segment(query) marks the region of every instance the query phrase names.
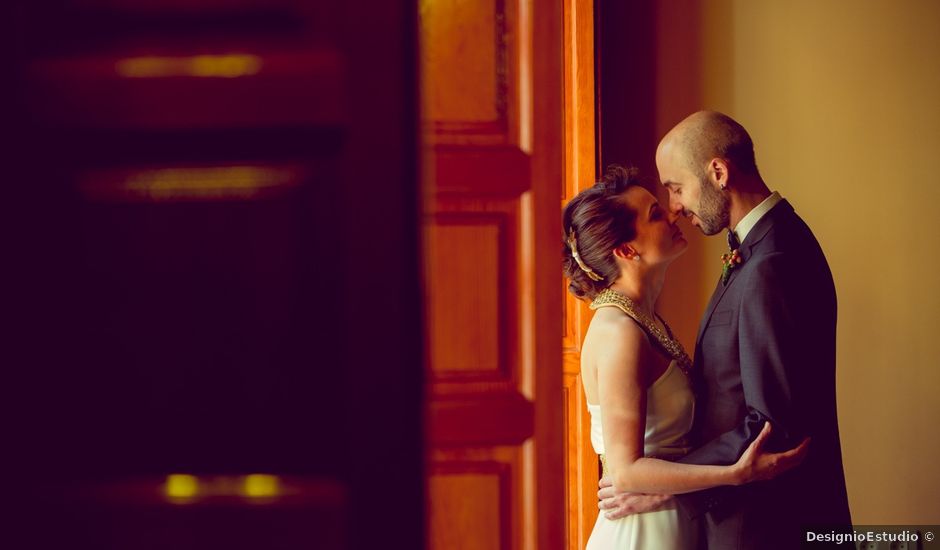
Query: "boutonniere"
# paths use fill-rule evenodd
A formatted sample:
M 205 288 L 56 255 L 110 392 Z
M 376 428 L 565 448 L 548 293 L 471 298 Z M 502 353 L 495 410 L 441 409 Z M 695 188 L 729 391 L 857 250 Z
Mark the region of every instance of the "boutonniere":
M 726 284 L 730 276 L 732 270 L 744 261 L 740 255 L 739 250 L 735 249 L 728 254 L 723 254 L 721 258 L 723 265 L 721 279 L 722 284 Z

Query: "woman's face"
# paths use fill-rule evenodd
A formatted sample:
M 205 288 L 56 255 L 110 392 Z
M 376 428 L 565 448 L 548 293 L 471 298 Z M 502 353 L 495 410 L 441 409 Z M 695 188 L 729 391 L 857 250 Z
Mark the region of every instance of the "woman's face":
M 688 244 L 677 224 L 678 215 L 670 212 L 659 204 L 655 196 L 642 187 L 635 186 L 628 189 L 624 194 L 624 200 L 627 206 L 636 212 L 636 236 L 633 241 L 628 243 L 640 256 L 645 263 L 654 264 L 673 261 L 686 249 Z

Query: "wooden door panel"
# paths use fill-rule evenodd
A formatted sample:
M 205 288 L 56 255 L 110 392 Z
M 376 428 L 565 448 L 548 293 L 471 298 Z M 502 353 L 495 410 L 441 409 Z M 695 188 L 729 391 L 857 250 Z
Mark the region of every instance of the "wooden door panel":
M 516 355 L 509 348 L 510 339 L 506 332 L 513 324 L 511 304 L 506 304 L 516 289 L 512 275 L 515 269 L 511 247 L 517 222 L 511 212 L 473 212 L 468 209 L 463 212 L 437 213 L 430 224 L 426 241 L 429 261 L 428 291 L 432 376 L 434 381 L 481 379 L 496 382 L 508 382 L 512 379 L 511 358 Z
M 284 8 L 294 8 L 302 4 L 304 0 L 68 0 L 65 4 L 87 8 L 93 8 L 150 13 L 170 12 L 229 11 L 245 10 L 253 8 L 269 8 L 273 6 Z
M 435 210 L 426 217 L 427 283 L 428 323 L 430 333 L 431 380 L 436 391 L 447 392 L 454 385 L 478 381 L 502 385 L 505 390 L 512 389 L 519 381 L 520 340 L 518 327 L 520 208 L 517 200 L 492 198 L 486 199 L 460 198 L 453 196 L 436 200 L 432 206 Z
M 562 185 L 560 149 L 562 141 L 561 110 L 551 104 L 561 86 L 560 57 L 533 58 L 533 21 L 543 21 L 548 34 L 542 40 L 557 48 L 562 35 L 551 35 L 550 28 L 559 28 L 560 6 L 516 0 L 491 0 L 480 2 L 423 0 L 420 4 L 423 81 L 423 131 L 429 171 L 424 212 L 428 426 L 429 458 L 428 523 L 429 549 L 496 548 L 516 549 L 559 548 L 562 486 L 560 360 L 557 350 L 561 331 L 540 329 L 542 323 L 561 322 L 559 297 L 536 294 L 545 281 L 560 279 L 539 267 L 559 251 L 547 234 L 557 221 L 558 190 Z M 534 123 L 536 113 L 542 114 L 540 135 Z M 537 481 L 550 477 L 555 481 L 541 486 Z
M 491 550 L 523 548 L 524 529 L 520 523 L 522 515 L 513 501 L 522 488 L 524 470 L 522 453 L 518 446 L 501 447 L 495 446 L 487 448 L 435 451 L 432 455 L 434 465 L 429 469 L 428 502 L 430 542 L 438 548 L 477 548 Z
M 427 93 L 426 99 L 426 117 L 440 126 L 441 133 L 449 133 L 462 124 L 468 126 L 490 123 L 505 123 L 505 109 L 501 108 L 505 101 L 505 36 L 495 24 L 497 11 L 504 17 L 502 2 L 464 2 L 453 0 L 442 2 L 421 2 L 421 15 L 423 22 L 422 42 L 427 44 L 424 71 Z
M 567 503 L 567 549 L 580 550 L 585 546 L 598 514 L 596 495 L 599 465 L 590 441 L 590 416 L 587 410 L 580 371 L 581 343 L 591 317 L 591 312 L 585 303 L 568 293 L 564 284 L 563 375 L 565 426 L 566 497 Z M 592 185 L 597 178 L 597 131 L 595 127 L 594 0 L 566 0 L 564 9 L 565 111 L 565 182 L 561 190 L 562 206 L 583 189 Z
M 430 310 L 428 320 L 431 333 L 431 362 L 434 368 L 435 379 L 458 378 L 479 378 L 500 381 L 507 378 L 507 365 L 504 357 L 501 334 L 506 324 L 500 314 L 500 302 L 504 295 L 505 281 L 500 275 L 500 269 L 508 267 L 500 258 L 502 252 L 500 218 L 488 219 L 482 217 L 474 220 L 439 220 L 435 223 L 428 249 L 431 272 L 439 275 L 429 279 Z M 462 290 L 451 286 L 458 281 L 464 281 Z M 460 316 L 453 315 L 451 311 L 460 311 Z
M 335 5 L 294 1 L 216 0 L 141 2 L 132 0 L 66 0 L 56 3 L 57 18 L 45 17 L 44 3 L 23 3 L 23 17 L 36 22 L 45 39 L 25 41 L 25 96 L 36 120 L 63 125 L 149 129 L 170 128 L 331 125 L 342 124 L 347 93 L 345 51 L 335 35 L 342 22 Z
M 531 60 L 528 56 L 531 35 L 528 28 L 530 13 L 524 3 L 510 0 L 489 0 L 478 2 L 468 2 L 461 0 L 422 0 L 420 4 L 425 131 L 425 142 L 431 144 L 479 145 L 489 146 L 501 145 L 525 146 L 531 131 L 528 119 L 531 106 Z
M 226 164 L 167 164 L 160 166 L 140 166 L 129 168 L 92 168 L 81 170 L 75 175 L 74 185 L 87 200 L 97 202 L 147 203 L 201 201 L 231 201 L 265 199 L 279 197 L 302 186 L 310 177 L 310 168 L 301 164 L 281 163 L 252 163 L 243 162 Z
M 196 53 L 190 48 L 160 55 L 111 51 L 35 60 L 30 66 L 29 105 L 41 122 L 84 127 L 155 129 L 180 128 L 208 128 L 283 125 L 340 125 L 344 120 L 344 66 L 339 52 L 326 48 L 302 50 L 264 51 L 256 47 L 247 52 L 233 53 L 227 45 L 210 46 L 210 53 Z
M 431 538 L 443 547 L 475 549 L 497 549 L 510 547 L 505 541 L 512 538 L 506 535 L 510 530 L 505 511 L 510 505 L 500 496 L 511 491 L 506 486 L 505 477 L 499 464 L 490 466 L 491 471 L 476 471 L 486 465 L 475 464 L 470 472 L 457 472 L 449 474 L 431 474 L 429 481 L 430 500 L 429 517 Z
M 432 398 L 429 407 L 428 437 L 439 448 L 457 447 L 463 445 L 521 445 L 532 435 L 535 424 L 535 412 L 532 402 L 517 392 L 487 392 L 479 391 L 475 393 L 465 393 L 448 397 Z
M 522 493 L 522 478 L 533 475 L 531 465 L 525 467 L 520 459 L 523 445 L 532 438 L 535 430 L 535 408 L 524 382 L 533 375 L 521 358 L 526 355 L 523 294 L 522 287 L 526 277 L 525 244 L 522 240 L 526 209 L 519 197 L 509 196 L 482 196 L 478 193 L 441 193 L 430 203 L 426 223 L 426 293 L 429 360 L 429 417 L 428 434 L 432 447 L 428 499 L 430 548 L 442 548 L 465 547 L 496 548 L 523 548 L 521 536 L 525 532 L 511 518 L 522 519 L 533 495 Z
M 583 389 L 580 368 L 581 343 L 592 313 L 586 304 L 565 291 L 565 325 L 563 345 L 563 380 L 566 440 L 565 444 L 568 545 L 569 550 L 580 550 L 584 548 L 598 514 L 596 494 L 599 468 L 599 459 L 592 446 L 590 438 L 590 418 Z
M 531 156 L 515 146 L 501 146 L 483 147 L 439 146 L 427 151 L 435 196 L 466 195 L 480 197 L 501 196 L 518 198 L 528 189 L 531 182 Z

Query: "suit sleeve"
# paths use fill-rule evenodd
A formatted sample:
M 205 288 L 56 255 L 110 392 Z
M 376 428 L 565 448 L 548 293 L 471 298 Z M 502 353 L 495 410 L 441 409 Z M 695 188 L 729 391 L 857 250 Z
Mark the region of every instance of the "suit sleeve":
M 799 262 L 780 252 L 760 259 L 758 264 L 736 283 L 744 285 L 743 297 L 738 314 L 738 350 L 747 414 L 739 425 L 699 447 L 681 460 L 685 463 L 723 465 L 733 464 L 760 432 L 765 421 L 770 421 L 774 431 L 766 449 L 774 451 L 784 450 L 796 445 L 802 439 L 804 431 L 797 418 L 793 396 L 793 383 L 812 338 L 805 338 L 803 333 L 806 329 L 800 322 L 801 301 L 812 295 L 799 275 Z M 721 487 L 692 494 L 681 500 L 684 507 L 695 516 L 711 510 L 718 520 L 746 487 Z

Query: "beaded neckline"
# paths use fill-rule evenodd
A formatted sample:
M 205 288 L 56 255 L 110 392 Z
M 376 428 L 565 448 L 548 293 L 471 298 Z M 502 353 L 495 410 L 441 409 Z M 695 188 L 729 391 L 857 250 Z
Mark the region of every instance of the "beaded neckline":
M 692 361 L 680 343 L 673 335 L 667 324 L 660 318 L 667 332 L 659 328 L 650 316 L 640 309 L 635 302 L 623 294 L 608 288 L 600 292 L 589 306 L 593 310 L 606 306 L 612 306 L 616 307 L 635 320 L 652 338 L 655 344 L 676 361 L 679 368 L 686 376 L 690 376 Z

